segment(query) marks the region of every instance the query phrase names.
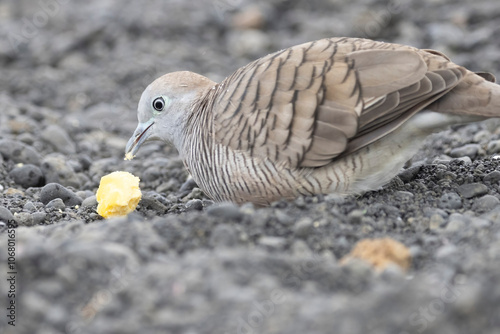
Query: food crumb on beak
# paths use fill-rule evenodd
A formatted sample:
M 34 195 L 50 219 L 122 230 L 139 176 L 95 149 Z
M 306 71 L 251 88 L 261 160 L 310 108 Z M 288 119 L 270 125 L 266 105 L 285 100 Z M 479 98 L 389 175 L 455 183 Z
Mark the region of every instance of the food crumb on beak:
M 128 161 L 132 160 L 135 156 L 130 152 L 129 152 L 125 154 L 125 156 L 124 160 L 128 160 Z

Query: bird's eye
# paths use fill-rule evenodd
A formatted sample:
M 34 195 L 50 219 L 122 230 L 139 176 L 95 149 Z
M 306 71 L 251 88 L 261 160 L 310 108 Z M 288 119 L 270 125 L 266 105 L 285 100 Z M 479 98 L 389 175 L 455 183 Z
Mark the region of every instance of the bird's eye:
M 158 111 L 162 111 L 163 110 L 165 106 L 165 102 L 163 98 L 164 97 L 159 97 L 155 99 L 152 104 L 153 108 Z

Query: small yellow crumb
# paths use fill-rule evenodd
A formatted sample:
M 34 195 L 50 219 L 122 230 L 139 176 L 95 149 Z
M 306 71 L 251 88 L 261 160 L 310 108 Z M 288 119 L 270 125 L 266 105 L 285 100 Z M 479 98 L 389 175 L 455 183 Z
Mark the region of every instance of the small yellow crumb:
M 380 239 L 364 239 L 359 241 L 351 251 L 351 252 L 344 257 L 341 261 L 341 263 L 345 263 L 353 258 L 357 258 L 367 262 L 373 266 L 378 270 L 383 270 L 390 264 L 394 264 L 400 267 L 404 271 L 408 270 L 411 262 L 411 256 L 409 250 L 406 246 L 399 242 L 390 238 L 384 238 Z
M 96 197 L 98 204 L 97 213 L 106 218 L 120 216 L 124 216 L 135 210 L 142 196 L 139 186 L 139 178 L 130 173 L 121 171 L 117 171 L 104 176 L 101 179 L 99 187 L 97 191 Z
M 135 157 L 134 156 L 131 152 L 129 152 L 125 154 L 125 156 L 124 160 L 131 160 Z

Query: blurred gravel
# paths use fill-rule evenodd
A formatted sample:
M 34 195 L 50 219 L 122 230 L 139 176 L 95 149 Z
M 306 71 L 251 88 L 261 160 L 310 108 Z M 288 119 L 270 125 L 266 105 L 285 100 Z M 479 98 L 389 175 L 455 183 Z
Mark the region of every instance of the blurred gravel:
M 124 147 L 136 126 L 136 105 L 143 89 L 158 76 L 174 70 L 192 70 L 218 81 L 255 58 L 285 47 L 320 38 L 335 36 L 357 36 L 438 49 L 472 70 L 500 74 L 500 8 L 498 1 L 406 0 L 301 1 L 295 0 L 118 1 L 6 0 L 0 3 L 0 181 L 0 309 L 0 332 L 5 333 L 379 333 L 498 333 L 500 320 L 500 122 L 496 120 L 453 128 L 429 139 L 407 168 L 384 189 L 346 198 L 331 195 L 299 198 L 291 202 L 280 201 L 265 209 L 251 205 L 213 204 L 189 178 L 174 149 L 159 143 L 147 144 L 133 161 L 123 161 Z M 104 220 L 96 213 L 95 193 L 102 176 L 120 169 L 140 177 L 143 196 L 137 211 L 124 218 Z M 413 258 L 410 270 L 406 273 L 392 266 L 379 273 L 361 261 L 339 262 L 360 239 L 391 237 L 407 246 Z M 16 327 L 7 324 L 7 221 L 16 220 Z

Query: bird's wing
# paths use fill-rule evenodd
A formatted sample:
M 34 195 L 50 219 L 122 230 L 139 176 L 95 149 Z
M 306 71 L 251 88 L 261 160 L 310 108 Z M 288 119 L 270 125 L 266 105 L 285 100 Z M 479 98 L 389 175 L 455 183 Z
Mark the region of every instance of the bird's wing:
M 347 38 L 343 39 L 325 39 L 300 45 L 283 50 L 259 59 L 238 70 L 220 84 L 213 108 L 213 123 L 215 140 L 236 150 L 247 150 L 251 155 L 269 159 L 288 167 L 319 167 L 327 164 L 340 155 L 356 151 L 393 131 L 413 115 L 443 95 L 459 83 L 465 73 L 464 69 L 450 62 L 441 55 L 400 45 Z

